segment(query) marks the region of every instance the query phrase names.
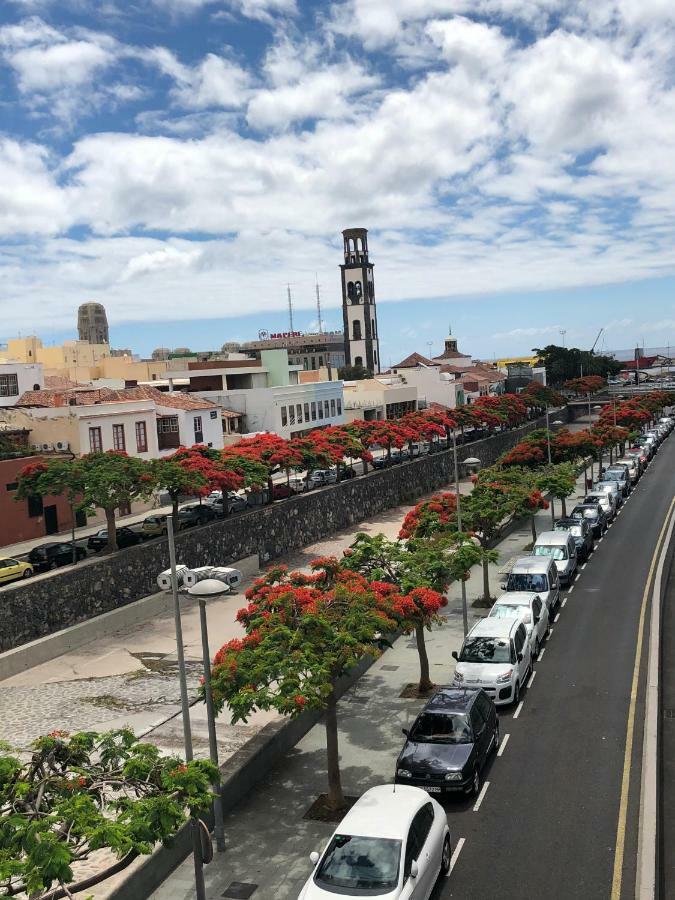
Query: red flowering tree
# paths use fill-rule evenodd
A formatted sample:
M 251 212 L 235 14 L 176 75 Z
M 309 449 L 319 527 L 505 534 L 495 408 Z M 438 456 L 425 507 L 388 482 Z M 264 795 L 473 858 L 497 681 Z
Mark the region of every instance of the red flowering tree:
M 522 441 L 500 457 L 499 462 L 504 468 L 517 467 L 537 468 L 543 464 L 547 458 L 547 451 L 536 443 L 531 441 Z
M 537 536 L 535 516 L 538 510 L 547 509 L 549 505 L 543 496 L 537 483 L 536 472 L 526 467 L 511 467 L 503 468 L 498 465 L 480 471 L 475 480 L 476 485 L 484 489 L 507 494 L 511 507 L 511 513 L 514 518 L 522 518 L 529 517 L 533 541 L 536 541 Z
M 439 610 L 448 604 L 444 593 L 452 582 L 467 577 L 470 568 L 478 562 L 479 550 L 474 543 L 466 540 L 466 536 L 455 533 L 445 534 L 438 532 L 431 537 L 402 541 L 391 541 L 383 535 L 357 534 L 354 543 L 345 552 L 344 567 L 358 572 L 391 592 L 392 612 L 400 628 L 406 633 L 414 633 L 420 662 L 419 694 L 428 693 L 434 686 L 430 678 L 429 663 L 424 632 L 442 621 Z
M 448 532 L 456 528 L 456 498 L 454 493 L 445 492 L 419 502 L 405 517 L 399 532 L 399 538 L 405 539 L 418 538 L 426 538 L 441 532 Z
M 518 396 L 521 398 L 528 408 L 533 408 L 543 410 L 548 406 L 553 407 L 563 406 L 566 402 L 564 397 L 559 393 L 553 389 L 537 381 L 531 380 Z
M 178 528 L 178 504 L 180 495 L 188 495 L 204 497 L 214 490 L 226 491 L 239 489 L 244 483 L 244 478 L 230 467 L 219 451 L 202 445 L 195 445 L 189 448 L 181 447 L 169 456 L 152 462 L 153 475 L 157 484 L 167 490 L 172 500 L 174 528 Z M 226 502 L 223 509 L 227 510 Z
M 606 380 L 602 377 L 597 375 L 589 375 L 565 381 L 563 387 L 566 389 L 579 396 L 597 393 L 605 388 L 607 384 Z
M 311 576 L 277 567 L 261 578 L 247 591 L 248 606 L 239 611 L 238 619 L 246 631 L 246 637 L 228 642 L 216 654 L 213 665 L 212 689 L 215 708 L 221 710 L 227 703 L 232 713 L 232 721 L 245 720 L 254 709 L 275 709 L 285 715 L 297 716 L 305 709 L 321 711 L 325 715 L 328 783 L 327 805 L 333 810 L 344 806 L 339 763 L 337 708 L 337 682 L 357 665 L 366 654 L 380 654 L 385 642 L 381 636 L 397 628 L 388 589 L 379 590 L 358 573 L 342 569 L 336 559 L 314 560 Z

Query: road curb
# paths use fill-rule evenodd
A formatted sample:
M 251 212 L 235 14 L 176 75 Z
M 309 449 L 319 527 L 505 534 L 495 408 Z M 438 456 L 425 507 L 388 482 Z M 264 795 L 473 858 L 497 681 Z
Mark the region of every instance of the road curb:
M 675 549 L 673 534 L 675 526 L 675 509 L 671 509 L 669 526 L 662 548 L 652 590 L 647 670 L 645 694 L 645 717 L 643 737 L 641 782 L 638 827 L 638 839 L 635 894 L 636 900 L 654 900 L 657 895 L 658 871 L 659 793 L 660 723 L 660 692 L 661 626 L 662 609 L 665 595 L 663 573 L 670 570 Z

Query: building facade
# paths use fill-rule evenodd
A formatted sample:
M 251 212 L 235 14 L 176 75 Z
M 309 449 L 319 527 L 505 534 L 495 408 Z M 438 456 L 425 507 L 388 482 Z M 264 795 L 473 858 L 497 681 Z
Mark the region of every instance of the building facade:
M 239 346 L 242 352 L 281 349 L 285 349 L 288 354 L 289 364 L 299 366 L 306 371 L 313 371 L 324 367 L 337 369 L 345 366 L 345 355 L 344 336 L 343 332 L 328 332 L 313 334 L 304 334 L 297 332 L 265 335 L 262 331 L 258 340 L 245 343 Z
M 344 255 L 344 262 L 341 267 L 345 360 L 347 366 L 361 366 L 373 373 L 380 373 L 380 353 L 374 282 L 373 265 L 369 259 L 367 228 L 354 228 L 343 231 Z
M 395 376 L 380 376 L 376 378 L 344 382 L 345 421 L 349 423 L 356 420 L 379 421 L 398 418 L 418 409 L 418 391 L 415 385 L 405 384 L 402 378 Z
M 23 393 L 30 390 L 41 390 L 44 386 L 43 365 L 15 362 L 0 363 L 0 407 L 10 407 L 15 405 Z
M 94 302 L 89 302 L 80 305 L 78 309 L 78 321 L 77 323 L 79 340 L 87 342 L 91 344 L 109 344 L 109 331 L 106 311 L 102 304 Z
M 38 496 L 20 500 L 15 500 L 19 474 L 27 465 L 45 461 L 43 456 L 27 453 L 25 457 L 4 459 L 0 456 L 0 546 L 56 534 L 71 528 L 73 524 L 73 512 L 64 496 Z

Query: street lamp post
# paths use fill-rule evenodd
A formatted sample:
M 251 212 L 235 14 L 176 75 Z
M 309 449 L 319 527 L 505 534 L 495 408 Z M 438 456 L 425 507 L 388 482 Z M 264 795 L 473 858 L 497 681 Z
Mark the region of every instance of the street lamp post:
M 549 419 L 549 408 L 547 404 L 545 412 L 546 421 L 547 443 L 547 453 L 548 463 L 550 467 L 552 461 L 551 456 L 551 444 L 550 440 Z
M 175 543 L 172 516 L 167 516 L 167 534 L 169 550 L 173 601 L 181 702 L 182 720 L 186 761 L 191 761 L 193 757 L 193 751 L 189 704 L 183 642 L 182 628 L 176 567 Z M 199 823 L 197 819 L 193 817 L 189 820 L 192 836 L 195 879 L 195 895 L 198 900 L 206 900 L 201 839 Z
M 462 531 L 461 505 L 460 496 L 456 435 L 455 430 L 453 427 L 453 450 L 454 472 L 456 499 L 457 529 L 460 534 Z M 466 592 L 466 585 L 463 577 L 461 583 L 462 614 L 463 618 L 463 632 L 465 637 L 468 631 L 468 614 Z

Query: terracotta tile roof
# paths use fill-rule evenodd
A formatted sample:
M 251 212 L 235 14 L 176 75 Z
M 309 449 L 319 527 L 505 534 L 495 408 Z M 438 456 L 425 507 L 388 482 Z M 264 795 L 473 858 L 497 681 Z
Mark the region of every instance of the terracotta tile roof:
M 637 365 L 640 369 L 652 367 L 658 358 L 657 356 L 643 356 L 637 361 Z M 631 370 L 636 370 L 636 360 L 630 360 L 624 363 L 624 369 Z
M 222 418 L 230 419 L 239 418 L 243 417 L 243 413 L 230 410 L 226 409 L 222 409 L 221 414 Z
M 207 400 L 182 392 L 163 392 L 148 386 L 137 386 L 130 388 L 115 390 L 110 388 L 53 390 L 27 391 L 19 399 L 16 405 L 23 407 L 42 407 L 57 408 L 71 405 L 86 406 L 97 404 L 149 400 L 161 407 L 187 410 L 198 409 L 216 409 L 217 405 Z
M 57 375 L 52 375 L 50 376 L 45 376 L 44 380 L 46 389 L 55 390 L 65 390 L 85 387 L 85 385 L 74 381 L 65 376 Z
M 434 361 L 416 352 L 413 352 L 401 362 L 391 368 L 393 369 L 402 368 L 413 368 L 421 365 L 433 367 L 437 365 Z

